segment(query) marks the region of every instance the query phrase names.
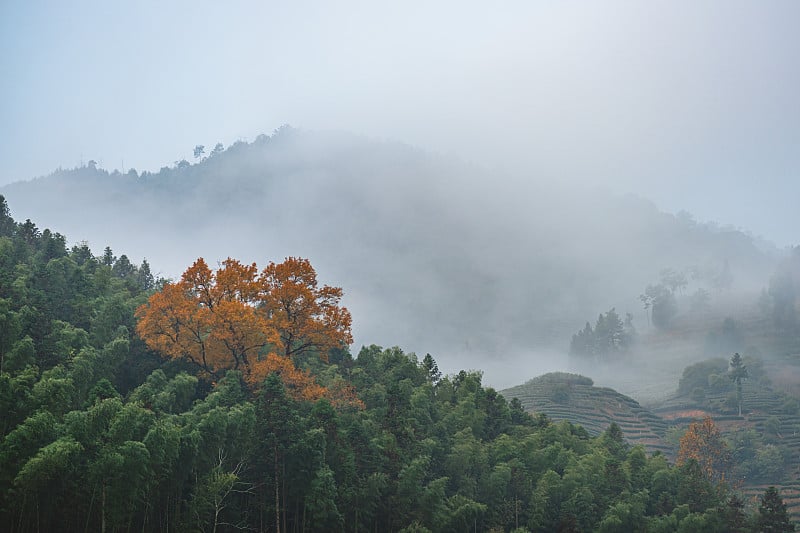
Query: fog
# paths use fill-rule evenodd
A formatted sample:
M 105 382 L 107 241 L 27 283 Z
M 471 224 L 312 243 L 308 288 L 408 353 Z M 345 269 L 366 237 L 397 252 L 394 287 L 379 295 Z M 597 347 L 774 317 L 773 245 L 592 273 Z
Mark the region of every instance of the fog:
M 373 2 L 240 2 L 223 7 L 211 2 L 150 3 L 113 7 L 91 0 L 74 6 L 51 2 L 0 5 L 0 69 L 0 182 L 11 182 L 96 160 L 105 168 L 153 170 L 191 156 L 194 145 L 250 140 L 285 123 L 308 129 L 341 129 L 405 142 L 504 170 L 523 179 L 545 179 L 644 195 L 669 212 L 686 209 L 702 219 L 740 226 L 784 246 L 797 241 L 790 228 L 798 222 L 792 199 L 798 197 L 800 109 L 796 95 L 800 86 L 800 35 L 795 31 L 800 9 L 796 2 L 607 2 L 585 5 L 567 2 L 506 2 L 500 7 L 477 2 L 407 2 L 393 7 Z
M 639 329 L 647 327 L 637 296 L 667 268 L 732 268 L 737 291 L 763 288 L 781 248 L 797 243 L 800 146 L 800 37 L 796 30 L 800 7 L 796 2 L 615 3 L 507 2 L 498 7 L 476 2 L 407 2 L 393 7 L 371 2 L 238 2 L 232 5 L 204 2 L 110 6 L 105 2 L 0 4 L 0 162 L 0 185 L 47 175 L 57 168 L 73 169 L 33 183 L 2 188 L 14 216 L 89 242 L 97 254 L 107 245 L 137 261 L 144 257 L 164 276 L 177 276 L 196 256 L 215 261 L 231 256 L 264 264 L 291 255 L 309 256 L 323 281 L 343 287 L 355 321 L 356 345 L 374 343 L 435 355 L 443 369 L 482 368 L 491 384 L 503 387 L 569 364 L 563 355 L 572 333 L 607 309 L 634 313 Z M 195 145 L 206 145 L 206 156 L 218 141 L 231 149 L 187 169 L 157 171 L 191 157 Z M 300 129 L 267 139 L 257 137 L 287 123 Z M 109 175 L 86 168 L 92 160 Z
M 511 178 L 485 168 L 408 146 L 341 132 L 316 132 L 286 128 L 250 143 L 239 143 L 198 163 L 151 174 L 118 174 L 91 167 L 58 172 L 48 177 L 1 187 L 16 218 L 29 218 L 66 234 L 73 242 L 86 240 L 98 255 L 106 245 L 138 262 L 145 257 L 163 277 L 177 277 L 198 256 L 213 264 L 230 256 L 264 265 L 291 255 L 310 258 L 324 283 L 342 286 L 354 318 L 355 349 L 372 343 L 435 355 L 445 373 L 467 368 L 484 370 L 488 384 L 508 386 L 545 371 L 572 369 L 566 353 L 572 333 L 611 307 L 636 315 L 636 327 L 648 328 L 638 295 L 667 268 L 717 271 L 729 267 L 737 291 L 759 291 L 765 284 L 781 251 L 740 232 L 661 212 L 646 199 L 552 184 L 516 188 Z M 688 288 L 710 287 L 702 279 Z

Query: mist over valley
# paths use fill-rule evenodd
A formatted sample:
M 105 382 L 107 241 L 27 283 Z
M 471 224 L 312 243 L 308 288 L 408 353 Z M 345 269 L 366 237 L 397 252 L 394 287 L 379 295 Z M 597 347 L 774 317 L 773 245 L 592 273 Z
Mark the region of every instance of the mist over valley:
M 609 308 L 634 315 L 634 326 L 645 334 L 650 327 L 638 296 L 667 269 L 696 272 L 697 279 L 681 291 L 688 294 L 702 287 L 713 292 L 712 303 L 735 293 L 754 297 L 764 288 L 783 251 L 737 229 L 699 222 L 686 212 L 675 215 L 662 212 L 644 198 L 555 182 L 535 176 L 523 180 L 397 142 L 378 141 L 348 133 L 304 131 L 285 126 L 250 143 L 240 142 L 190 163 L 182 161 L 157 173 L 106 171 L 93 164 L 1 188 L 16 218 L 37 220 L 44 227 L 57 227 L 74 242 L 86 241 L 94 251 L 112 245 L 138 263 L 146 257 L 160 276 L 174 279 L 199 256 L 213 265 L 229 257 L 259 264 L 292 256 L 311 258 L 323 279 L 345 288 L 345 303 L 354 315 L 355 346 L 375 344 L 435 355 L 443 370 L 482 369 L 489 384 L 502 387 L 517 384 L 521 376 L 535 376 L 545 371 L 576 369 L 566 356 L 571 334 Z M 727 269 L 730 285 L 714 290 L 712 277 Z

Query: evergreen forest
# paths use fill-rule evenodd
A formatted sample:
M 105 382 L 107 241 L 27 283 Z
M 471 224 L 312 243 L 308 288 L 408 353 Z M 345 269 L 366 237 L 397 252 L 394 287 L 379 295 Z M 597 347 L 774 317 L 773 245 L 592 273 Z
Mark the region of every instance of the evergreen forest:
M 10 532 L 82 531 L 461 532 L 474 531 L 725 532 L 794 531 L 779 491 L 770 486 L 754 504 L 746 502 L 726 474 L 733 467 L 712 420 L 696 421 L 681 437 L 677 457 L 631 444 L 615 422 L 597 436 L 568 421 L 557 421 L 483 385 L 480 370 L 442 375 L 434 358 L 372 345 L 351 353 L 350 314 L 339 302 L 345 288 L 318 285 L 311 262 L 294 257 L 259 268 L 230 259 L 214 270 L 199 258 L 177 281 L 157 278 L 146 260 L 137 265 L 111 248 L 95 252 L 85 242 L 69 247 L 65 235 L 12 219 L 5 199 L 0 196 L 0 530 Z M 622 348 L 631 337 L 613 308 L 575 340 L 575 349 L 604 355 Z

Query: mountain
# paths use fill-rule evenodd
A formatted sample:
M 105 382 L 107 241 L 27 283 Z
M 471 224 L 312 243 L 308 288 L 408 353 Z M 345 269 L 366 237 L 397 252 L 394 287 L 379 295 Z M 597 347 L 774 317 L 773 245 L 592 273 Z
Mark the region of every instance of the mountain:
M 36 219 L 42 227 L 57 226 L 72 238 L 86 241 L 96 250 L 112 243 L 128 251 L 135 262 L 144 257 L 162 266 L 161 276 L 175 277 L 200 255 L 212 265 L 230 256 L 262 264 L 289 256 L 309 257 L 323 275 L 322 281 L 334 280 L 346 290 L 344 301 L 354 314 L 356 344 L 401 345 L 415 351 L 435 353 L 444 371 L 470 366 L 486 368 L 487 381 L 496 385 L 517 383 L 519 374 L 532 375 L 561 366 L 570 335 L 596 314 L 615 305 L 620 313 L 633 312 L 642 327 L 646 321 L 637 297 L 666 268 L 697 268 L 729 272 L 736 288 L 761 288 L 774 266 L 778 251 L 738 230 L 698 223 L 689 216 L 663 213 L 647 200 L 595 190 L 576 190 L 534 176 L 526 181 L 398 143 L 372 140 L 345 133 L 304 131 L 286 127 L 251 143 L 239 142 L 193 164 L 183 161 L 158 173 L 110 172 L 91 165 L 0 188 L 16 219 Z

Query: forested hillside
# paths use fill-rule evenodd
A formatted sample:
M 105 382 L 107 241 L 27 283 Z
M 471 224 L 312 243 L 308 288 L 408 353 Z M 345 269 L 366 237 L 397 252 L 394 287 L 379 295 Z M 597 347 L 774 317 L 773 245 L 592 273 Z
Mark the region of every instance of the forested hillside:
M 648 321 L 636 297 L 666 269 L 693 269 L 713 274 L 727 271 L 733 290 L 760 289 L 779 254 L 774 248 L 735 229 L 697 222 L 685 213 L 677 216 L 661 212 L 644 199 L 614 196 L 608 191 L 564 187 L 529 176 L 517 178 L 396 143 L 374 141 L 342 133 L 310 132 L 284 127 L 270 136 L 200 151 L 193 163 L 182 160 L 158 172 L 104 171 L 93 161 L 80 168 L 58 171 L 47 177 L 2 187 L 16 217 L 55 227 L 99 250 L 111 243 L 135 258 L 159 257 L 157 272 L 173 278 L 201 255 L 212 265 L 232 255 L 247 263 L 268 257 L 307 256 L 326 277 L 348 288 L 344 303 L 360 318 L 353 327 L 357 345 L 388 342 L 438 354 L 442 367 L 453 372 L 463 365 L 485 368 L 493 383 L 516 384 L 518 367 L 531 376 L 547 368 L 551 359 L 530 354 L 540 348 L 564 349 L 564 339 L 583 325 L 585 319 L 616 305 L 619 313 L 632 312 L 640 330 Z M 490 361 L 502 361 L 515 372 L 496 370 Z
M 231 260 L 215 271 L 198 260 L 174 283 L 154 278 L 146 261 L 137 266 L 108 247 L 98 256 L 83 244 L 67 248 L 65 237 L 28 221 L 15 223 L 0 196 L 0 413 L 0 528 L 4 531 L 456 531 L 738 531 L 784 527 L 786 514 L 778 493 L 767 490 L 760 509 L 745 508 L 732 491 L 690 457 L 676 468 L 663 456 L 626 443 L 616 424 L 594 439 L 582 428 L 524 412 L 522 405 L 482 385 L 480 371 L 441 375 L 433 356 L 418 357 L 395 348 L 366 347 L 354 358 L 347 349 L 349 324 L 336 287 L 318 286 L 310 262 L 291 260 L 268 264 L 259 275 L 255 266 Z

